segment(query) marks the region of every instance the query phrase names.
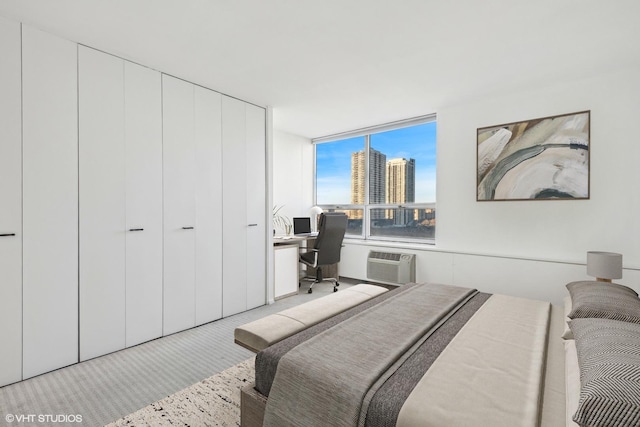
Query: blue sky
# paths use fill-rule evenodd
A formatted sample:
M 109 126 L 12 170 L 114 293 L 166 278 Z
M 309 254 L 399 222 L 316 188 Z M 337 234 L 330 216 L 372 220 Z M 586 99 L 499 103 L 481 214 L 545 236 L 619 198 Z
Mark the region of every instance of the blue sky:
M 415 159 L 416 167 L 416 202 L 430 203 L 435 202 L 436 160 L 436 121 L 424 124 L 371 135 L 371 147 L 385 154 L 388 160 L 401 157 Z M 365 137 L 356 137 L 335 142 L 316 144 L 317 180 L 317 204 L 350 204 L 351 160 L 351 153 L 364 150 Z

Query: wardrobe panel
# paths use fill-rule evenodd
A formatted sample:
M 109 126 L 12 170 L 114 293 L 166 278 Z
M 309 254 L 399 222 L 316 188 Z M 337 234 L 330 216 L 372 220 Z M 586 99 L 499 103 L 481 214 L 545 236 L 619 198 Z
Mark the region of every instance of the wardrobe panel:
M 23 378 L 27 378 L 78 362 L 78 137 L 77 44 L 22 25 L 23 101 Z
M 0 91 L 0 176 L 0 337 L 2 341 L 0 348 L 0 387 L 21 380 L 22 376 L 22 189 L 21 92 L 21 69 L 20 24 L 0 19 Z
M 159 72 L 125 61 L 124 75 L 126 171 L 126 343 L 127 347 L 162 336 L 162 279 L 162 257 L 163 253 L 162 226 L 162 105 L 161 76 Z
M 223 263 L 222 240 L 222 169 L 222 150 L 221 95 L 216 92 L 195 86 L 195 129 L 196 163 L 196 277 L 195 288 L 196 324 L 198 325 L 222 318 L 222 277 Z
M 163 147 L 164 225 L 164 290 L 163 335 L 169 334 L 195 326 L 195 177 L 196 155 L 194 137 L 194 85 L 163 74 Z
M 247 228 L 247 265 L 252 266 L 247 271 L 247 310 L 266 304 L 266 235 L 267 231 L 266 202 L 267 182 L 265 160 L 266 156 L 265 147 L 265 127 L 266 113 L 265 109 L 250 104 L 246 104 L 246 151 L 247 175 L 245 192 L 247 201 L 247 218 L 249 223 L 257 225 Z
M 125 152 L 124 125 L 124 60 L 84 46 L 79 46 L 78 54 L 79 86 L 79 179 L 80 295 L 80 361 L 85 360 L 125 348 Z
M 224 185 L 223 194 L 223 243 L 224 247 L 223 290 L 223 316 L 227 316 L 247 310 L 247 278 L 248 270 L 255 267 L 247 264 L 247 234 L 249 228 L 258 227 L 257 223 L 249 223 L 247 216 L 247 199 L 246 194 L 247 184 L 246 133 L 246 120 L 245 103 L 231 97 L 223 96 L 222 101 L 222 113 L 223 181 Z

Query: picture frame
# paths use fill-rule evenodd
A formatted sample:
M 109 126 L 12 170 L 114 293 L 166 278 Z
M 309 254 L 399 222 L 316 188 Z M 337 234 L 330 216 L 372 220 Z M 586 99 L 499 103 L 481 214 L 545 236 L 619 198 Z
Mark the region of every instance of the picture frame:
M 477 133 L 477 201 L 544 200 L 571 200 L 590 199 L 590 110 L 583 111 L 478 128 Z

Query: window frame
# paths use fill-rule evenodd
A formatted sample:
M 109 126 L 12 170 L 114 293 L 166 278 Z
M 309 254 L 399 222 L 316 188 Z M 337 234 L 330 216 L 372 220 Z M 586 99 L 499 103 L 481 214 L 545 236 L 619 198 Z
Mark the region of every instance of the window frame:
M 313 202 L 324 211 L 345 210 L 354 210 L 359 209 L 363 210 L 362 235 L 346 234 L 345 239 L 367 240 L 381 242 L 413 243 L 435 245 L 437 228 L 433 238 L 417 238 L 406 236 L 371 236 L 371 209 L 395 209 L 399 208 L 412 209 L 431 209 L 436 210 L 436 202 L 419 202 L 405 203 L 400 205 L 394 204 L 369 203 L 369 156 L 371 145 L 371 135 L 388 131 L 429 123 L 435 122 L 437 131 L 436 113 L 432 114 L 366 128 L 313 139 L 311 141 L 314 146 L 313 155 Z M 318 144 L 329 143 L 364 136 L 365 168 L 367 176 L 364 183 L 365 204 L 317 204 L 317 163 L 316 150 Z

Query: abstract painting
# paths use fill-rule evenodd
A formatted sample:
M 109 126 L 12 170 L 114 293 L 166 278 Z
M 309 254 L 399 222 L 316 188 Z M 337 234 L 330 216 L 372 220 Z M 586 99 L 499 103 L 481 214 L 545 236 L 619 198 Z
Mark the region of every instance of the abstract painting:
M 477 129 L 477 201 L 585 199 L 589 199 L 589 167 L 590 111 L 578 112 L 487 127 Z

